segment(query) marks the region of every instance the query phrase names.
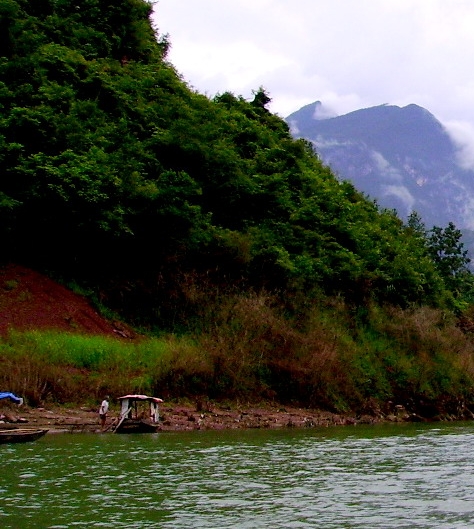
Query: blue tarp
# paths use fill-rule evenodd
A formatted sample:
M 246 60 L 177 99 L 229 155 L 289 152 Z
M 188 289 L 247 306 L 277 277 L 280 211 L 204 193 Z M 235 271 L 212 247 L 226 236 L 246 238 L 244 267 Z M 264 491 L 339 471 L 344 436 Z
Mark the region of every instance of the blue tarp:
M 17 404 L 21 404 L 23 401 L 23 399 L 17 396 L 10 392 L 0 392 L 0 400 L 6 399 L 10 399 L 12 401 Z

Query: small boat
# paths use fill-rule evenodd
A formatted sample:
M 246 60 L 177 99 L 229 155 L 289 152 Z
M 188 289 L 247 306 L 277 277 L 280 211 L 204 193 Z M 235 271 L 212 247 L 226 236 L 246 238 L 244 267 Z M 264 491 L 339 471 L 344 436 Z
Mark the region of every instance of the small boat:
M 48 429 L 17 428 L 12 429 L 0 429 L 0 444 L 15 443 L 20 443 L 31 442 L 36 440 L 45 435 L 48 431 Z
M 131 394 L 123 396 L 118 399 L 121 403 L 121 412 L 117 424 L 114 428 L 114 433 L 153 433 L 157 431 L 159 427 L 159 404 L 164 401 L 160 398 L 151 396 L 135 394 Z

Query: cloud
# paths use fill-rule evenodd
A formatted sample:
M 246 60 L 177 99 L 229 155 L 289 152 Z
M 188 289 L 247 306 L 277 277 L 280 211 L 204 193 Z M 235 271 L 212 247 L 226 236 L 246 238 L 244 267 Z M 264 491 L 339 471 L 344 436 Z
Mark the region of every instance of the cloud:
M 313 141 L 315 146 L 322 149 L 326 148 L 341 147 L 348 147 L 357 144 L 350 141 L 346 141 L 342 142 L 336 139 L 332 138 L 325 138 L 319 135 Z
M 372 151 L 371 156 L 375 164 L 377 169 L 381 175 L 384 179 L 391 180 L 399 182 L 403 181 L 403 177 L 396 168 L 391 165 L 383 156 L 382 154 L 376 151 Z
M 456 121 L 445 122 L 444 125 L 447 131 L 457 148 L 457 161 L 460 167 L 467 170 L 474 170 L 474 124 L 466 122 Z
M 399 199 L 405 208 L 404 214 L 407 215 L 413 211 L 415 203 L 415 199 L 407 188 L 403 186 L 387 185 L 382 187 L 383 196 L 394 196 Z
M 309 103 L 319 100 L 339 114 L 385 103 L 403 106 L 414 103 L 426 108 L 441 121 L 465 121 L 474 125 L 474 69 L 469 67 L 474 46 L 474 6 L 470 0 L 432 0 L 428 1 L 402 0 L 359 0 L 352 2 L 341 0 L 237 0 L 230 2 L 219 0 L 159 0 L 155 8 L 154 20 L 161 33 L 169 33 L 171 44 L 170 60 L 187 81 L 199 91 L 212 95 L 219 92 L 229 91 L 251 99 L 253 89 L 264 86 L 272 98 L 271 110 L 284 117 Z

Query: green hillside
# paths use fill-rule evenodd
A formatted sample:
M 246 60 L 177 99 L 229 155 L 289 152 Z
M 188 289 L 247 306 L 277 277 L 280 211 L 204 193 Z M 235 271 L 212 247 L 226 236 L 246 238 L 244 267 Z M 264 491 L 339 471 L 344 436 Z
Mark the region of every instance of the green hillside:
M 381 209 L 347 182 L 339 182 L 304 140 L 293 140 L 284 121 L 266 109 L 270 99 L 264 88 L 256 88 L 252 101 L 228 92 L 210 99 L 187 86 L 166 56 L 169 43 L 150 23 L 152 4 L 142 0 L 120 0 L 112 4 L 94 0 L 73 3 L 67 0 L 0 0 L 0 235 L 3 262 L 20 262 L 78 286 L 98 304 L 149 334 L 172 333 L 192 339 L 193 363 L 185 356 L 149 379 L 176 394 L 195 391 L 213 397 L 251 395 L 335 408 L 363 408 L 371 398 L 380 403 L 393 399 L 457 399 L 470 393 L 474 374 L 470 334 L 461 332 L 458 322 L 470 320 L 472 280 L 458 230 L 452 225 L 427 232 L 415 215 L 405 225 L 394 212 Z

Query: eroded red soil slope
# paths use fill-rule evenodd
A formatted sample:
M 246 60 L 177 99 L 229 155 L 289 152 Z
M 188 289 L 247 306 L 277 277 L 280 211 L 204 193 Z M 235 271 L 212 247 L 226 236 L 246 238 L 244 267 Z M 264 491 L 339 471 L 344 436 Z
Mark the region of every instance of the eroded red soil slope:
M 22 330 L 33 329 L 52 329 L 96 335 L 107 335 L 125 338 L 131 338 L 133 333 L 119 322 L 111 322 L 101 316 L 88 302 L 84 297 L 76 294 L 42 274 L 28 268 L 18 265 L 10 264 L 0 268 L 0 336 L 6 336 L 10 329 Z

